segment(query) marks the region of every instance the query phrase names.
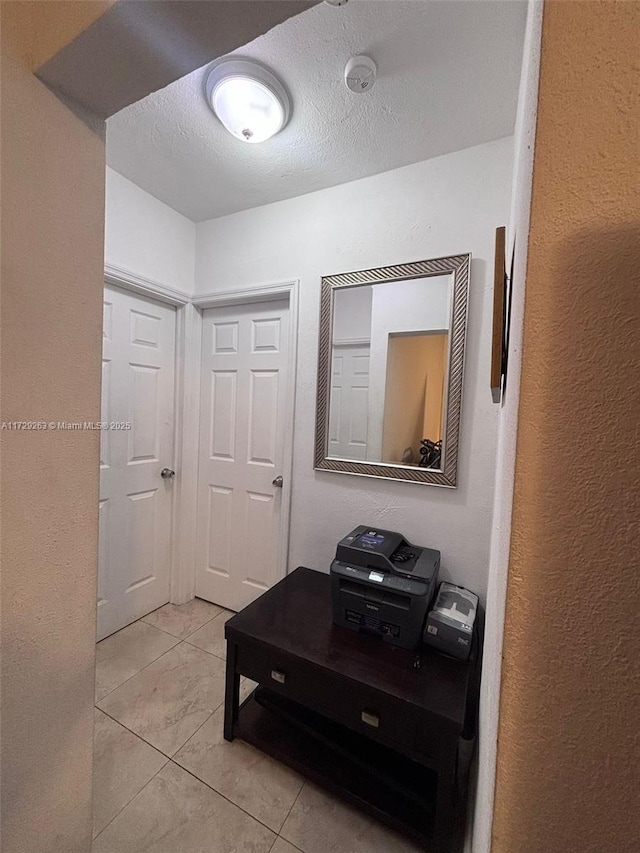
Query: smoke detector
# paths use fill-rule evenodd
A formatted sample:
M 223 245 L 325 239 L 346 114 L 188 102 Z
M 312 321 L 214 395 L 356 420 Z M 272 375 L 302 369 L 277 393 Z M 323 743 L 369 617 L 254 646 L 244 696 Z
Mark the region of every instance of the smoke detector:
M 373 86 L 376 79 L 377 69 L 373 60 L 364 55 L 358 55 L 350 59 L 347 63 L 344 74 L 345 83 L 348 89 L 355 93 L 363 93 L 369 91 Z
M 342 6 L 347 4 L 348 0 L 325 0 L 325 3 L 332 6 L 337 7 Z

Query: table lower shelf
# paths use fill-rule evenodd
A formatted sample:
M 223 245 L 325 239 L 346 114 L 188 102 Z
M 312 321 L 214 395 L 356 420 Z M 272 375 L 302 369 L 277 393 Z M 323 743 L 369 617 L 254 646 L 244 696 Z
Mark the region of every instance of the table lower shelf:
M 426 843 L 425 850 L 432 850 L 437 783 L 437 774 L 388 748 L 350 730 L 263 687 L 259 687 L 242 705 L 234 729 L 234 735 L 253 745 L 317 783 L 396 828 Z

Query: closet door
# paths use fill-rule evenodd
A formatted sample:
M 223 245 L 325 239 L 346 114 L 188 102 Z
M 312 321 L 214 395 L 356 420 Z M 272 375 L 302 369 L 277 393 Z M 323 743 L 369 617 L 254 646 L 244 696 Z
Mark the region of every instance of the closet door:
M 98 597 L 98 640 L 103 638 L 169 601 L 170 561 L 173 479 L 160 475 L 164 468 L 173 469 L 174 439 L 175 309 L 115 288 L 106 287 L 104 302 L 102 401 L 102 422 L 110 428 L 101 430 L 100 475 L 100 543 Z
M 205 310 L 203 315 L 202 371 L 201 387 L 196 595 L 232 610 L 239 610 L 280 579 L 283 441 L 285 433 L 286 381 L 289 312 L 287 300 Z

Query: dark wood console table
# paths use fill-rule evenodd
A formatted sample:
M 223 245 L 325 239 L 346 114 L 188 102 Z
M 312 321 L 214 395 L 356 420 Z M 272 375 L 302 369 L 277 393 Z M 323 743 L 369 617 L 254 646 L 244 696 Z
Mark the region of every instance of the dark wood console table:
M 434 853 L 455 853 L 462 849 L 465 822 L 466 778 L 474 742 L 477 701 L 477 663 L 451 660 L 430 649 L 409 652 L 332 624 L 330 576 L 300 567 L 226 623 L 227 657 L 224 737 L 229 740 L 241 738 L 397 828 L 408 831 Z M 239 700 L 240 674 L 261 685 L 240 707 Z

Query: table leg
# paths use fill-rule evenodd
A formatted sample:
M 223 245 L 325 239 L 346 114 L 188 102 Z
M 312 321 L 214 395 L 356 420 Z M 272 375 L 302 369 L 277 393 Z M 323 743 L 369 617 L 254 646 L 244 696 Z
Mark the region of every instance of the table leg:
M 238 718 L 240 677 L 237 671 L 237 645 L 228 640 L 227 645 L 225 692 L 224 727 L 224 739 L 231 742 L 234 738 L 234 726 Z
M 458 843 L 458 837 L 462 828 L 458 824 L 465 821 L 464 807 L 460 808 L 459 796 L 456 787 L 456 754 L 455 747 L 450 743 L 447 749 L 442 749 L 439 757 L 438 776 L 438 782 L 434 831 L 434 853 L 453 853 L 459 849 Z

